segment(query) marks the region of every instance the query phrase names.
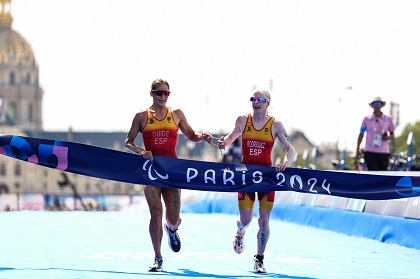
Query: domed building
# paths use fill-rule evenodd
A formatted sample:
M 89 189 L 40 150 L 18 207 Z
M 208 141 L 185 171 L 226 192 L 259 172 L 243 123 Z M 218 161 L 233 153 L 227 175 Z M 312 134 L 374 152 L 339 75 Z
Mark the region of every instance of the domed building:
M 24 130 L 42 130 L 42 103 L 43 91 L 39 84 L 39 69 L 32 49 L 30 45 L 23 36 L 12 29 L 13 18 L 11 12 L 11 0 L 0 0 L 0 124 L 5 124 L 15 126 Z
M 71 141 L 119 150 L 123 149 L 126 133 L 118 132 L 73 132 L 71 128 L 66 131 L 44 131 L 42 119 L 42 104 L 44 92 L 39 83 L 39 68 L 32 48 L 26 39 L 12 28 L 13 19 L 11 9 L 11 0 L 0 0 L 0 134 L 7 134 L 65 141 Z M 43 167 L 4 156 L 0 156 L 0 211 L 5 210 L 6 207 L 10 209 L 39 209 L 40 204 L 47 206 L 54 196 L 59 196 L 62 201 L 72 199 L 76 193 L 73 188 L 83 197 L 95 197 L 102 200 L 103 206 L 111 206 L 104 197 L 111 196 L 114 200 L 116 196 L 123 197 L 126 202 L 129 196 L 141 194 L 142 190 L 139 185 L 106 180 L 63 172 L 53 169 Z M 70 184 L 63 186 L 63 176 Z
M 59 131 L 47 131 L 43 130 L 42 111 L 42 105 L 44 93 L 39 83 L 39 67 L 32 48 L 26 39 L 12 28 L 13 19 L 11 8 L 11 0 L 0 0 L 0 134 L 7 134 L 62 141 L 67 141 L 93 145 L 116 150 L 125 151 L 124 144 L 127 132 L 84 132 L 74 131 L 70 128 Z M 50 203 L 53 196 L 58 196 L 63 199 L 73 197 L 74 193 L 70 186 L 63 183 L 68 180 L 82 197 L 93 197 L 110 209 L 110 203 L 118 197 L 128 200 L 143 193 L 143 188 L 139 185 L 101 179 L 70 173 L 66 173 L 53 169 L 40 166 L 5 156 L 0 155 L 0 212 L 6 207 L 13 209 L 32 209 L 34 195 L 41 197 L 41 202 Z M 218 149 L 206 150 L 203 145 L 188 145 L 188 139 L 182 134 L 178 134 L 177 154 L 181 157 L 195 159 L 201 158 L 204 152 L 214 152 L 214 157 L 218 156 Z M 137 144 L 142 145 L 142 137 L 137 137 Z M 47 92 L 47 94 L 54 94 L 54 92 Z M 111 202 L 107 201 L 108 196 Z

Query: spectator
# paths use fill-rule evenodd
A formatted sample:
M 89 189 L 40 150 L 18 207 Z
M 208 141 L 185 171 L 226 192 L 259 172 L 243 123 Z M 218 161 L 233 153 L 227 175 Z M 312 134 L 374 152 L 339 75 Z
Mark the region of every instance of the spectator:
M 387 103 L 379 97 L 375 97 L 368 105 L 373 109 L 373 113 L 363 118 L 357 141 L 356 154 L 357 159 L 361 159 L 361 153 L 360 146 L 366 132 L 366 140 L 364 152 L 364 160 L 369 171 L 384 171 L 388 170 L 389 164 L 390 152 L 388 140 L 394 139 L 394 124 L 391 116 L 385 115 L 381 110 Z

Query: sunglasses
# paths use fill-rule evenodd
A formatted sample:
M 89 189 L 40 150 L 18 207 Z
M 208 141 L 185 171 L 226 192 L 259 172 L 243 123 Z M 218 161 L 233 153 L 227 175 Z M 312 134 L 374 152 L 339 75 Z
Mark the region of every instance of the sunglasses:
M 160 90 L 152 90 L 152 91 L 155 95 L 160 96 L 164 95 L 165 96 L 169 96 L 171 92 L 170 91 Z
M 266 103 L 267 101 L 265 98 L 261 97 L 255 98 L 257 97 L 251 97 L 250 100 L 251 102 L 255 102 L 256 100 L 260 103 Z
M 380 101 L 374 101 L 376 102 L 372 102 L 371 104 L 373 107 L 382 106 L 384 103 Z

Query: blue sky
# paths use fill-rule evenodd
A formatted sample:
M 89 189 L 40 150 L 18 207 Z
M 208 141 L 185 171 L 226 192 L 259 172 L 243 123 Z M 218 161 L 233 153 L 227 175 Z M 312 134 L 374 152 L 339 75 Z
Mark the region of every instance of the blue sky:
M 249 99 L 253 86 L 272 89 L 272 105 L 269 112 L 281 121 L 289 132 L 300 129 L 315 144 L 340 141 L 340 145 L 354 150 L 362 117 L 372 112 L 367 103 L 375 96 L 380 96 L 388 102 L 384 110 L 388 114 L 391 100 L 400 105 L 400 124 L 397 133 L 406 125 L 420 120 L 417 102 L 420 89 L 420 1 L 361 0 L 349 1 L 326 0 L 322 1 L 299 0 L 295 1 L 228 1 L 160 0 L 156 1 L 62 0 L 12 0 L 13 29 L 23 35 L 31 44 L 39 64 L 41 85 L 45 90 L 43 123 L 46 130 L 67 130 L 70 126 L 77 131 L 128 131 L 134 114 L 152 104 L 148 93 L 152 79 L 163 78 L 169 81 L 172 93 L 168 105 L 182 108 L 193 129 L 215 133 L 227 133 L 232 129 L 237 116 L 252 111 Z

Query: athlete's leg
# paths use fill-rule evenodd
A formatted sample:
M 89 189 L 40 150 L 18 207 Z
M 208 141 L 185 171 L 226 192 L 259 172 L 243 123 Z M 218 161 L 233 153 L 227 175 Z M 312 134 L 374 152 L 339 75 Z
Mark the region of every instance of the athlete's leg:
M 259 208 L 259 220 L 258 218 L 259 229 L 257 235 L 258 242 L 257 251 L 258 255 L 264 255 L 264 254 L 266 247 L 270 234 L 269 221 L 271 210 L 267 210 L 265 209 Z
M 237 222 L 237 233 L 238 235 L 243 237 L 245 234 L 246 229 L 252 221 L 254 208 L 255 197 L 255 193 L 240 193 L 242 192 L 238 193 L 238 199 L 239 215 L 240 213 L 239 219 Z
M 255 198 L 255 193 L 243 193 L 239 192 L 238 195 L 238 203 L 239 211 L 240 215 L 237 221 L 237 230 L 234 239 L 233 244 L 233 248 L 235 252 L 239 254 L 243 252 L 245 247 L 244 242 L 244 237 L 246 230 L 252 219 L 253 215 L 253 210 Z
M 237 233 L 238 235 L 243 237 L 245 235 L 246 229 L 249 225 L 252 220 L 253 216 L 253 209 L 247 208 L 240 208 L 239 211 L 240 215 L 238 220 L 237 223 Z
M 166 222 L 168 226 L 171 230 L 177 230 L 181 222 L 180 216 L 181 198 L 181 191 L 180 189 L 172 188 L 162 188 L 162 196 L 164 200 L 166 209 Z
M 162 258 L 161 249 L 161 244 L 163 236 L 162 219 L 162 209 L 161 192 L 162 188 L 153 186 L 144 186 L 144 194 L 146 198 L 148 205 L 150 214 L 149 231 L 155 255 L 155 258 Z
M 270 234 L 269 222 L 271 211 L 273 207 L 274 202 L 275 192 L 267 192 L 265 193 L 258 193 L 259 205 L 259 220 L 258 218 L 259 229 L 257 235 L 257 254 L 263 257 L 266 247 Z
M 165 203 L 166 211 L 166 222 L 164 226 L 165 230 L 168 235 L 168 244 L 170 248 L 173 252 L 179 252 L 181 248 L 181 241 L 177 231 L 179 226 L 181 222 L 180 215 L 181 198 L 180 196 L 181 190 L 172 188 L 163 188 L 162 193 L 163 198 Z

